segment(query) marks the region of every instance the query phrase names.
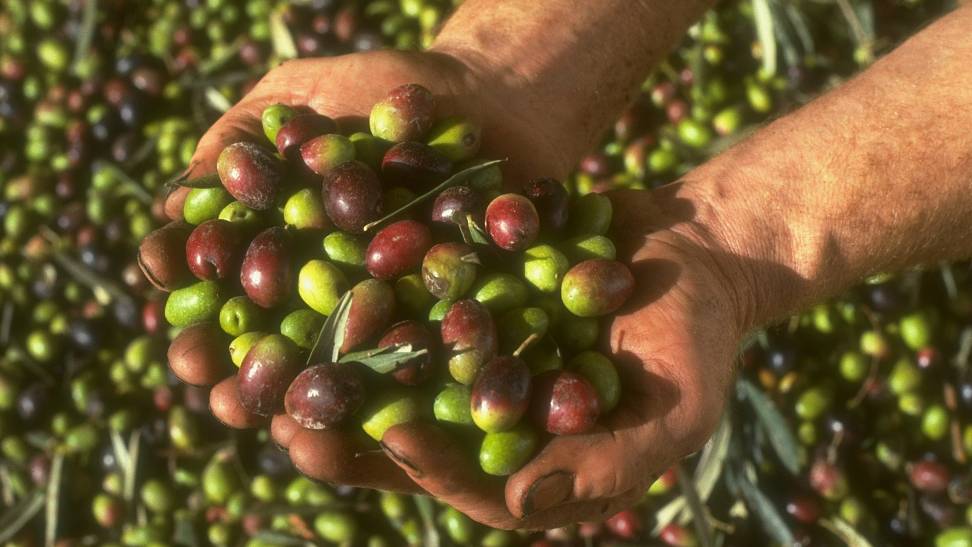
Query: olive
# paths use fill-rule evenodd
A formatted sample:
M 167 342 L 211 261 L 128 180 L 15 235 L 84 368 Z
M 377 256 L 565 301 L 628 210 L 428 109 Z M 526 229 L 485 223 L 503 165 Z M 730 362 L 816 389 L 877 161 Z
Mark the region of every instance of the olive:
M 537 435 L 529 426 L 521 425 L 507 431 L 486 433 L 480 446 L 479 459 L 481 468 L 488 474 L 498 476 L 505 476 L 513 474 L 523 466 L 533 454 L 538 443 Z
M 286 315 L 282 320 L 280 326 L 280 333 L 290 339 L 299 347 L 306 350 L 310 350 L 314 345 L 323 326 L 325 318 L 316 312 L 308 309 L 298 309 Z
M 314 529 L 321 537 L 328 542 L 336 544 L 349 545 L 353 543 L 358 531 L 358 525 L 355 519 L 351 515 L 346 512 L 334 510 L 329 510 L 319 513 L 314 520 Z
M 317 175 L 322 175 L 337 166 L 355 159 L 355 148 L 353 144 L 347 137 L 337 134 L 328 134 L 315 137 L 303 143 L 298 150 L 304 165 Z
M 355 158 L 376 170 L 380 169 L 382 159 L 392 144 L 387 141 L 364 132 L 358 132 L 350 135 L 349 138 L 355 149 Z M 390 210 L 394 209 L 389 207 Z
M 216 219 L 223 208 L 233 201 L 229 193 L 222 188 L 192 188 L 187 195 L 183 207 L 183 217 L 186 222 L 196 225 L 211 219 Z
M 337 124 L 329 117 L 314 113 L 303 113 L 290 118 L 284 125 L 280 127 L 275 137 L 272 141 L 275 145 L 280 156 L 292 161 L 297 160 L 303 155 L 303 145 L 319 136 L 336 132 Z
M 409 141 L 396 144 L 387 151 L 382 159 L 381 170 L 383 180 L 392 184 L 405 186 L 416 190 L 425 189 L 436 183 L 441 182 L 447 178 L 452 170 L 452 164 L 448 158 L 438 152 L 433 148 L 420 142 Z
M 209 385 L 225 377 L 230 368 L 225 355 L 222 334 L 218 326 L 213 323 L 198 323 L 182 330 L 173 340 L 168 349 L 167 359 L 172 372 L 182 381 L 191 385 Z
M 364 164 L 356 161 L 350 161 L 331 169 L 324 175 L 323 190 L 325 209 L 333 224 L 342 230 L 353 233 L 360 233 L 367 224 L 378 219 L 382 212 L 382 187 L 377 175 Z
M 199 224 L 189 236 L 186 242 L 186 260 L 192 273 L 201 280 L 220 280 L 227 279 L 239 269 L 243 254 L 243 241 L 242 234 L 234 224 L 224 220 L 212 219 Z
M 472 298 L 486 306 L 492 313 L 501 313 L 517 307 L 521 307 L 526 303 L 529 294 L 527 286 L 517 277 L 506 273 L 495 272 L 479 277 L 470 294 Z
M 561 293 L 564 304 L 571 313 L 583 317 L 601 316 L 614 312 L 624 304 L 634 291 L 634 279 L 629 269 L 621 262 L 599 259 L 580 262 L 568 271 L 562 282 Z
M 523 193 L 533 204 L 538 214 L 541 233 L 547 236 L 554 236 L 562 233 L 567 224 L 569 208 L 569 197 L 566 187 L 556 179 L 542 178 L 530 182 L 524 186 Z
M 257 235 L 250 244 L 245 254 L 240 271 L 242 287 L 247 296 L 256 304 L 265 308 L 275 307 L 288 299 L 292 289 L 292 273 L 291 238 L 283 227 L 271 227 Z
M 543 244 L 529 248 L 524 251 L 522 273 L 525 280 L 537 290 L 543 293 L 556 293 L 560 287 L 561 282 L 569 267 L 569 262 L 565 255 L 552 246 Z
M 269 333 L 258 331 L 251 331 L 240 335 L 233 339 L 229 346 L 229 352 L 231 360 L 236 367 L 240 367 L 244 358 L 253 345 Z
M 420 317 L 426 317 L 430 308 L 436 303 L 436 298 L 428 291 L 420 274 L 410 274 L 401 277 L 396 280 L 394 288 L 396 296 L 396 301 L 405 308 L 405 312 L 413 316 Z
M 293 108 L 289 106 L 281 104 L 273 104 L 264 109 L 261 115 L 261 123 L 263 131 L 268 140 L 272 142 L 276 142 L 277 135 L 281 128 L 290 120 L 298 115 L 298 112 Z
M 493 199 L 486 208 L 485 217 L 486 229 L 494 243 L 502 249 L 510 251 L 520 251 L 530 246 L 537 238 L 540 226 L 540 220 L 536 209 L 530 200 L 520 194 L 504 194 Z
M 568 363 L 568 369 L 579 374 L 588 380 L 597 392 L 601 414 L 607 414 L 615 408 L 620 400 L 621 390 L 620 378 L 614 364 L 606 356 L 594 351 L 585 351 L 574 356 Z
M 395 309 L 395 292 L 388 283 L 375 279 L 367 279 L 354 286 L 351 290 L 352 300 L 348 314 L 344 336 L 344 341 L 340 349 L 341 353 L 346 353 L 366 342 L 378 336 L 390 321 Z
M 207 320 L 216 318 L 223 303 L 223 289 L 216 281 L 200 281 L 196 283 L 172 292 L 166 302 L 164 313 L 167 321 L 172 325 L 178 327 L 183 327 Z
M 372 134 L 382 139 L 394 142 L 413 141 L 421 140 L 434 124 L 435 100 L 431 92 L 427 89 L 417 84 L 405 84 L 390 91 L 386 97 L 374 105 L 370 114 L 369 123 Z
M 429 293 L 440 299 L 453 300 L 460 298 L 470 290 L 476 279 L 478 259 L 471 247 L 462 243 L 455 242 L 439 243 L 430 248 L 422 261 L 422 278 L 425 286 Z
M 412 391 L 388 389 L 382 392 L 367 402 L 361 412 L 362 426 L 363 430 L 373 439 L 380 442 L 385 432 L 393 426 L 419 420 L 422 416 L 422 403 Z
M 472 159 L 479 151 L 481 144 L 481 128 L 465 119 L 456 117 L 449 117 L 437 123 L 431 128 L 427 144 L 453 162 L 458 162 Z
M 191 280 L 191 273 L 185 260 L 185 246 L 192 229 L 190 225 L 181 221 L 174 221 L 154 231 L 144 238 L 139 247 L 137 259 L 139 267 L 152 285 L 161 290 L 170 291 L 179 287 Z
M 364 385 L 357 371 L 351 364 L 327 363 L 313 366 L 301 372 L 292 382 L 286 392 L 285 407 L 288 414 L 303 427 L 309 429 L 327 429 L 344 423 L 359 410 L 364 400 Z
M 498 348 L 498 340 L 495 325 L 487 309 L 481 304 L 473 300 L 459 300 L 450 306 L 442 319 L 441 328 L 441 338 L 447 352 L 449 372 L 455 380 L 462 384 L 471 385 L 475 379 L 481 367 L 495 356 Z
M 612 221 L 613 209 L 610 199 L 603 195 L 591 193 L 575 199 L 570 209 L 570 228 L 572 233 L 583 236 L 602 235 L 608 232 Z
M 305 304 L 318 313 L 326 316 L 331 314 L 342 296 L 347 289 L 348 283 L 346 276 L 333 263 L 323 260 L 311 260 L 302 267 L 298 275 L 298 293 Z
M 365 266 L 365 260 L 367 247 L 360 237 L 344 232 L 337 231 L 329 234 L 324 238 L 323 245 L 324 251 L 328 258 L 335 263 L 350 268 L 359 268 Z
M 492 359 L 481 368 L 472 386 L 471 403 L 471 412 L 474 423 L 483 431 L 494 432 L 509 430 L 517 424 L 526 411 L 529 403 L 531 384 L 531 375 L 529 369 L 521 359 L 515 356 L 500 356 Z
M 432 222 L 450 225 L 455 224 L 461 225 L 467 223 L 467 216 L 471 215 L 476 222 L 481 222 L 482 210 L 482 203 L 479 194 L 468 186 L 452 186 L 439 193 L 433 204 L 431 218 Z
M 432 237 L 428 228 L 422 223 L 412 220 L 403 220 L 388 225 L 378 232 L 367 247 L 365 263 L 368 271 L 373 277 L 383 280 L 391 280 L 418 269 L 432 244 Z
M 530 414 L 534 424 L 550 433 L 557 435 L 568 435 L 581 434 L 591 430 L 595 425 L 600 413 L 599 395 L 592 384 L 583 376 L 573 372 L 561 370 L 555 370 L 540 374 L 533 379 L 530 409 Z
M 470 407 L 471 393 L 469 386 L 451 383 L 445 386 L 436 396 L 433 407 L 434 416 L 438 421 L 465 426 L 473 425 Z
M 308 188 L 304 188 L 291 195 L 286 201 L 283 208 L 283 219 L 286 224 L 300 230 L 325 230 L 332 227 L 328 218 L 319 194 Z
M 411 345 L 411 351 L 428 350 L 426 354 L 399 364 L 391 374 L 399 383 L 407 385 L 418 385 L 429 379 L 433 373 L 435 360 L 433 353 L 435 340 L 430 332 L 421 323 L 411 320 L 407 320 L 398 323 L 389 328 L 382 336 L 377 345 L 380 348 L 403 344 Z
M 616 248 L 612 240 L 602 235 L 595 235 L 591 236 L 582 236 L 568 240 L 562 244 L 562 249 L 564 253 L 573 264 L 587 260 L 594 259 L 603 259 L 612 260 L 616 259 L 617 253 Z
M 283 169 L 280 161 L 264 149 L 254 144 L 246 142 L 239 142 L 227 146 L 220 154 L 217 164 L 218 175 L 224 187 L 235 199 L 256 210 L 268 210 L 275 204 L 283 184 L 282 175 Z
M 304 365 L 299 348 L 289 339 L 282 335 L 271 334 L 258 341 L 247 353 L 242 362 L 238 375 L 239 400 L 243 407 L 254 414 L 269 416 L 283 409 L 285 393 L 293 380 L 300 372 Z

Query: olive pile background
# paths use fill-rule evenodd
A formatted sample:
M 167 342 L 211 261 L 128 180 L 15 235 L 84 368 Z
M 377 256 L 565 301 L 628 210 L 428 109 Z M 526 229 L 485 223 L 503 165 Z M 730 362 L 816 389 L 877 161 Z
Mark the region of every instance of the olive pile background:
M 137 241 L 162 222 L 165 182 L 184 168 L 200 134 L 270 66 L 286 57 L 330 55 L 380 47 L 421 48 L 453 6 L 449 0 L 278 1 L 274 0 L 4 0 L 0 8 L 0 540 L 0 545 L 294 545 L 353 542 L 357 544 L 583 545 L 587 544 L 752 545 L 800 542 L 806 545 L 972 545 L 972 375 L 972 273 L 964 262 L 876 279 L 752 338 L 740 352 L 742 370 L 733 409 L 707 449 L 661 478 L 640 505 L 605 522 L 534 534 L 490 531 L 432 500 L 318 485 L 298 476 L 264 431 L 232 432 L 208 415 L 206 392 L 179 384 L 167 371 L 161 297 L 142 279 L 134 260 Z M 572 177 L 571 186 L 579 193 L 619 187 L 652 187 L 673 179 L 743 136 L 753 127 L 798 105 L 856 72 L 950 6 L 942 0 L 726 1 L 694 27 L 680 48 L 645 82 L 644 91 Z

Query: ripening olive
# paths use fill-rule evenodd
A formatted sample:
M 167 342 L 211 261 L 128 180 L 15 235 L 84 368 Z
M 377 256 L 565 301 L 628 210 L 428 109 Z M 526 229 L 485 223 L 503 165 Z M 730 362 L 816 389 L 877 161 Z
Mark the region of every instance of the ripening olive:
M 275 204 L 283 184 L 283 168 L 281 162 L 265 149 L 248 142 L 238 142 L 228 146 L 220 153 L 217 163 L 217 170 L 220 180 L 225 188 L 235 199 L 256 210 L 268 210 Z
M 154 231 L 144 238 L 139 247 L 137 259 L 138 264 L 145 276 L 156 288 L 166 291 L 170 291 L 184 285 L 190 281 L 192 277 L 185 259 L 185 244 L 192 230 L 191 225 L 181 221 L 174 221 Z
M 449 117 L 439 122 L 431 129 L 428 140 L 428 145 L 454 162 L 469 160 L 476 156 L 481 145 L 481 128 L 465 119 L 456 117 Z
M 496 245 L 505 250 L 512 251 L 520 251 L 530 246 L 537 238 L 540 226 L 540 220 L 536 209 L 531 201 L 523 195 L 509 193 L 494 198 L 486 208 L 485 217 L 486 230 Z
M 292 117 L 281 127 L 272 141 L 275 145 L 280 156 L 292 161 L 298 160 L 303 154 L 303 145 L 323 135 L 335 132 L 338 125 L 329 117 L 314 113 L 305 113 Z
M 288 299 L 292 290 L 292 261 L 291 238 L 284 228 L 278 226 L 269 228 L 256 236 L 251 242 L 244 257 L 240 271 L 242 287 L 247 296 L 258 305 L 265 308 L 275 307 Z
M 342 230 L 353 233 L 360 233 L 367 224 L 378 219 L 382 212 L 382 187 L 377 175 L 363 163 L 351 160 L 334 168 L 325 173 L 322 187 L 326 213 L 336 227 Z
M 347 319 L 344 341 L 340 349 L 341 353 L 346 353 L 366 342 L 373 339 L 388 325 L 394 312 L 395 304 L 395 292 L 388 283 L 375 279 L 367 279 L 360 282 L 351 289 L 352 300 Z
M 397 142 L 421 140 L 433 125 L 435 109 L 435 99 L 429 90 L 417 84 L 405 84 L 390 91 L 386 97 L 374 105 L 370 113 L 369 122 L 371 133 L 377 137 L 388 141 Z
M 303 371 L 293 380 L 285 395 L 285 407 L 288 414 L 303 427 L 309 429 L 326 429 L 345 423 L 361 406 L 364 401 L 364 385 L 354 365 L 337 363 L 326 363 L 313 366 Z
M 561 282 L 569 267 L 567 257 L 552 246 L 544 244 L 529 248 L 524 251 L 522 273 L 525 280 L 538 291 L 545 293 L 555 293 L 560 287 Z
M 444 181 L 452 171 L 452 164 L 449 159 L 431 147 L 420 142 L 409 141 L 396 144 L 387 150 L 382 160 L 381 171 L 383 180 L 391 184 L 399 185 L 417 190 L 426 189 L 437 183 Z
M 602 316 L 614 312 L 626 302 L 634 290 L 634 278 L 627 266 L 617 261 L 595 259 L 582 262 L 570 269 L 564 277 L 561 289 L 562 300 L 569 311 L 577 316 L 586 317 Z
M 481 304 L 473 300 L 460 300 L 450 306 L 442 319 L 441 328 L 442 341 L 449 356 L 448 362 L 449 372 L 455 380 L 462 384 L 469 385 L 473 383 L 481 367 L 495 356 L 498 348 L 498 339 L 494 322 L 488 310 Z
M 520 358 L 513 356 L 501 356 L 494 358 L 482 366 L 472 386 L 471 401 L 471 412 L 474 423 L 483 431 L 492 432 L 509 430 L 517 424 L 528 408 L 531 385 L 531 375 L 528 367 Z
M 300 350 L 292 341 L 283 335 L 271 334 L 258 341 L 249 351 L 243 361 L 238 374 L 239 400 L 243 407 L 258 415 L 269 416 L 283 409 L 285 392 L 304 365 Z
M 612 411 L 617 405 L 620 399 L 621 391 L 620 377 L 613 363 L 604 355 L 594 351 L 586 351 L 576 355 L 568 363 L 567 368 L 572 371 L 578 373 L 590 382 L 598 394 L 600 413 L 606 414 Z
M 530 408 L 531 418 L 536 426 L 556 435 L 571 435 L 584 433 L 593 428 L 600 414 L 599 395 L 593 385 L 582 375 L 570 371 L 556 370 L 537 375 L 533 380 Z
M 426 253 L 432 245 L 432 236 L 427 226 L 414 220 L 402 220 L 388 225 L 378 232 L 367 247 L 366 256 L 366 268 L 373 277 L 383 280 L 391 280 L 418 269 Z
M 455 300 L 461 297 L 470 290 L 476 279 L 478 259 L 471 247 L 462 243 L 455 242 L 439 243 L 429 249 L 422 261 L 422 278 L 426 288 L 433 295 L 440 299 Z
M 355 146 L 347 137 L 337 134 L 327 134 L 315 137 L 303 143 L 299 149 L 299 154 L 307 168 L 318 175 L 323 175 L 328 171 L 344 163 L 355 159 Z
M 395 370 L 391 372 L 392 377 L 401 384 L 410 385 L 418 385 L 429 379 L 434 371 L 434 356 L 433 352 L 435 341 L 432 334 L 422 323 L 408 319 L 391 326 L 382 336 L 376 347 L 382 348 L 396 345 L 409 344 L 412 351 L 427 350 L 426 354 L 399 364 Z

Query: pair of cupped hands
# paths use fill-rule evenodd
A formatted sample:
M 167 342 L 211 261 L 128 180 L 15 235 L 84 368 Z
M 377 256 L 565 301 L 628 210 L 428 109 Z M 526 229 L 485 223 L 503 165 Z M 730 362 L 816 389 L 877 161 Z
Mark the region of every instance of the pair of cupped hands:
M 702 447 L 718 423 L 732 379 L 732 360 L 746 328 L 737 287 L 719 249 L 704 227 L 692 222 L 695 204 L 684 196 L 679 183 L 653 191 L 623 191 L 611 195 L 614 206 L 613 233 L 621 259 L 629 262 L 636 279 L 635 294 L 613 320 L 602 327 L 602 349 L 616 364 L 624 386 L 620 405 L 587 434 L 555 437 L 523 468 L 505 480 L 485 477 L 466 447 L 432 423 L 416 422 L 395 426 L 384 435 L 380 452 L 358 429 L 305 431 L 284 413 L 271 419 L 271 433 L 302 474 L 329 483 L 424 494 L 436 497 L 482 523 L 499 528 L 552 528 L 580 521 L 599 521 L 639 501 L 655 478 L 680 459 Z M 268 73 L 240 102 L 222 116 L 203 137 L 188 171 L 190 178 L 215 172 L 215 161 L 224 146 L 240 140 L 262 141 L 260 114 L 270 104 L 304 105 L 336 119 L 366 119 L 372 106 L 392 88 L 405 83 L 419 83 L 434 91 L 440 115 L 461 115 L 482 123 L 484 158 L 510 158 L 502 167 L 508 188 L 517 189 L 534 177 L 564 178 L 578 159 L 563 152 L 578 149 L 570 134 L 545 130 L 544 118 L 559 115 L 528 103 L 514 108 L 509 97 L 496 96 L 474 69 L 444 54 L 383 51 L 325 59 L 291 60 Z M 234 375 L 214 386 L 209 399 L 216 418 L 233 427 L 263 426 L 265 419 L 247 413 L 239 403 Z

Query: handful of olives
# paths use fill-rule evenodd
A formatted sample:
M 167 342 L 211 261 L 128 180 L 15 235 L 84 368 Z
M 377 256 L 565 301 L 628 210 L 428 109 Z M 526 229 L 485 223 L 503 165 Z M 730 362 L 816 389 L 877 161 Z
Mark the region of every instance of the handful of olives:
M 170 345 L 169 360 L 175 374 L 189 383 L 207 383 L 195 370 L 230 370 L 236 364 L 240 403 L 250 412 L 265 416 L 286 412 L 306 429 L 359 426 L 377 441 L 389 427 L 413 420 L 434 419 L 461 433 L 481 431 L 478 460 L 486 474 L 511 475 L 534 454 L 543 434 L 568 435 L 588 432 L 620 399 L 619 377 L 610 359 L 592 349 L 599 336 L 599 319 L 618 311 L 634 290 L 633 275 L 617 258 L 607 233 L 613 209 L 607 197 L 591 194 L 573 199 L 564 185 L 550 178 L 528 182 L 519 193 L 504 193 L 500 162 L 479 161 L 480 128 L 461 118 L 436 119 L 434 94 L 417 84 L 396 87 L 370 111 L 370 133 L 342 134 L 340 124 L 326 116 L 277 103 L 263 111 L 262 124 L 268 143 L 238 142 L 225 147 L 217 161 L 218 182 L 189 190 L 182 220 L 147 235 L 139 250 L 139 262 L 150 282 L 169 293 L 164 317 L 181 330 Z

